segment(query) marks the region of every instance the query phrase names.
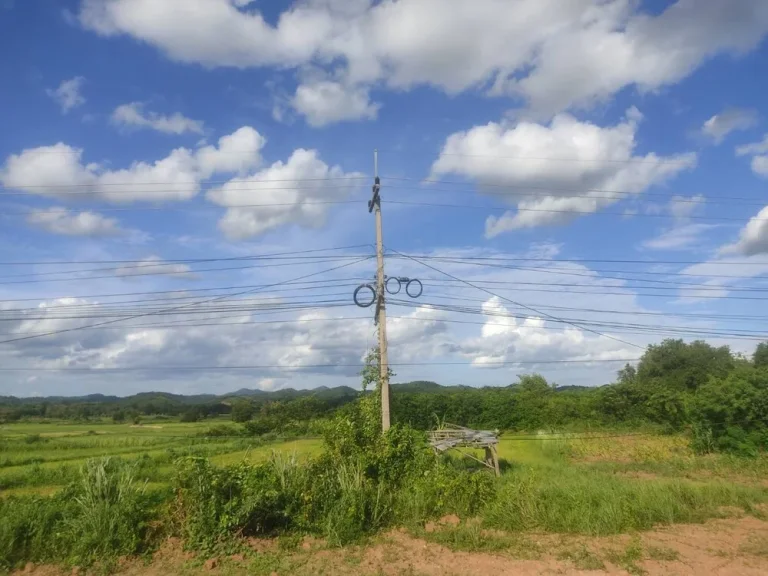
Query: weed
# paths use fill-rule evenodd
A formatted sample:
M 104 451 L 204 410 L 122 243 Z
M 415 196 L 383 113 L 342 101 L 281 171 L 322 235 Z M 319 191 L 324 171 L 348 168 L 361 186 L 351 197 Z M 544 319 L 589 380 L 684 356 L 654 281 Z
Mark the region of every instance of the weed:
M 646 574 L 646 571 L 640 566 L 637 563 L 643 560 L 643 550 L 638 538 L 633 538 L 632 540 L 623 551 L 611 550 L 606 550 L 606 559 L 612 563 L 623 568 L 631 574 L 639 576 Z
M 598 555 L 592 552 L 586 545 L 582 544 L 575 550 L 565 550 L 560 552 L 557 556 L 559 560 L 568 560 L 572 562 L 577 570 L 601 570 L 605 569 L 605 564 Z
M 666 547 L 648 546 L 646 550 L 647 557 L 653 560 L 667 562 L 679 560 L 679 553 L 674 549 Z
M 763 557 L 768 557 L 768 537 L 753 536 L 749 538 L 748 542 L 742 545 L 739 550 L 741 553 Z

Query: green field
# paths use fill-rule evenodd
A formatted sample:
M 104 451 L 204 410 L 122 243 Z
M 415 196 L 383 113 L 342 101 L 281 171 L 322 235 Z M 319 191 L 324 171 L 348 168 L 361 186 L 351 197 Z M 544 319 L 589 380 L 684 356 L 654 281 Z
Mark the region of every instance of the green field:
M 0 507 L 5 514 L 0 526 L 0 567 L 21 567 L 28 560 L 74 565 L 116 561 L 117 556 L 156 550 L 165 534 L 183 534 L 185 545 L 204 555 L 222 553 L 240 533 L 257 535 L 272 522 L 265 533 L 291 542 L 305 534 L 318 534 L 331 546 L 352 544 L 389 526 L 404 526 L 410 534 L 458 551 L 511 553 L 535 533 L 601 537 L 651 530 L 658 525 L 702 522 L 735 514 L 763 518 L 768 500 L 768 455 L 746 458 L 723 454 L 696 455 L 686 434 L 663 435 L 642 430 L 581 433 L 504 433 L 498 446 L 502 473 L 499 479 L 476 461 L 452 452 L 449 460 L 434 459 L 430 451 L 423 452 L 423 433 L 403 430 L 387 441 L 344 453 L 318 438 L 283 439 L 234 435 L 239 429 L 228 418 L 191 424 L 158 418 L 139 425 L 107 423 L 23 422 L 0 426 Z M 608 550 L 594 557 L 562 540 L 558 554 L 596 565 L 604 561 L 637 572 L 642 553 L 629 546 L 625 558 Z M 405 473 L 378 477 L 379 487 L 364 477 L 364 461 L 385 471 L 401 466 Z M 461 525 L 427 529 L 442 515 L 459 515 Z M 341 439 L 355 438 L 360 428 L 340 428 Z M 145 531 L 150 526 L 163 526 L 160 532 Z M 280 550 L 270 561 L 283 561 Z M 479 458 L 480 451 L 465 450 Z M 294 565 L 280 573 L 293 573 Z
M 0 426 L 0 497 L 27 494 L 51 494 L 76 479 L 87 459 L 109 456 L 135 462 L 138 479 L 158 487 L 166 486 L 173 477 L 175 460 L 180 456 L 193 455 L 205 456 L 215 465 L 229 465 L 244 462 L 255 463 L 268 459 L 273 452 L 295 454 L 299 459 L 321 452 L 323 440 L 315 438 L 264 441 L 258 438 L 206 436 L 207 431 L 218 424 L 232 424 L 228 418 L 195 423 L 184 423 L 168 420 L 149 421 L 141 425 L 104 423 L 28 422 Z M 739 484 L 761 484 L 768 471 L 768 456 L 746 459 L 720 455 L 696 456 L 688 446 L 688 440 L 682 436 L 631 435 L 614 437 L 602 433 L 589 435 L 504 434 L 499 445 L 499 453 L 505 474 L 522 468 L 539 469 L 564 468 L 614 476 L 644 474 L 696 483 L 727 482 L 736 477 Z
M 116 456 L 136 463 L 139 478 L 153 486 L 164 486 L 171 480 L 174 470 L 173 461 L 180 456 L 197 455 L 209 457 L 213 463 L 224 465 L 243 461 L 256 462 L 268 458 L 273 450 L 294 453 L 300 457 L 317 452 L 321 445 L 320 439 L 306 439 L 264 442 L 257 438 L 237 437 L 204 437 L 206 431 L 217 424 L 231 424 L 229 418 L 198 423 L 183 423 L 166 420 L 149 421 L 143 425 L 57 422 L 47 423 L 30 422 L 0 426 L 0 497 L 16 494 L 50 494 L 72 481 L 89 458 L 108 456 Z

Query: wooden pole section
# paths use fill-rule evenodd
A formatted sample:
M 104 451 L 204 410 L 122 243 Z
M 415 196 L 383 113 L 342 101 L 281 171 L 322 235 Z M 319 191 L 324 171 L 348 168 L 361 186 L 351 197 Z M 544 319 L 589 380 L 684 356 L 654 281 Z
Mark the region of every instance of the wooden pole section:
M 375 183 L 374 202 L 376 234 L 377 278 L 377 312 L 380 359 L 380 379 L 381 397 L 382 431 L 387 431 L 390 427 L 390 397 L 387 340 L 386 326 L 385 291 L 384 262 L 380 197 L 378 192 L 380 188 L 380 182 L 378 174 L 378 152 L 374 149 L 374 171 Z

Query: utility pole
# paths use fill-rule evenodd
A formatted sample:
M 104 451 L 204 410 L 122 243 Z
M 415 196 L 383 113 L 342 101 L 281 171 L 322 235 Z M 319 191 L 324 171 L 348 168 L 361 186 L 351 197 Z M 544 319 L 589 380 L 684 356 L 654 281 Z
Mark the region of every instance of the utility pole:
M 385 290 L 384 262 L 380 192 L 380 180 L 378 174 L 378 151 L 374 149 L 374 175 L 373 196 L 369 204 L 369 212 L 373 210 L 375 215 L 377 268 L 377 287 L 376 291 L 377 299 L 376 304 L 377 308 L 376 312 L 377 318 L 380 356 L 380 376 L 382 423 L 382 430 L 387 431 L 390 427 L 390 399 L 389 376 L 386 325 Z

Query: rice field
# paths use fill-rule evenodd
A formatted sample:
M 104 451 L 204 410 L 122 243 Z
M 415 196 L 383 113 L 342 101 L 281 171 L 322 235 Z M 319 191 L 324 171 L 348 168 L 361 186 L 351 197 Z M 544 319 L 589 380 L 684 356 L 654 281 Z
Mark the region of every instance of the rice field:
M 171 479 L 174 472 L 174 462 L 180 455 L 204 455 L 218 465 L 231 464 L 244 460 L 254 462 L 268 458 L 274 449 L 294 453 L 300 458 L 318 451 L 321 446 L 321 439 L 306 439 L 265 442 L 259 438 L 237 437 L 205 437 L 206 431 L 218 424 L 232 424 L 227 418 L 197 423 L 184 423 L 161 420 L 140 425 L 126 424 L 53 422 L 49 423 L 22 423 L 0 426 L 0 497 L 29 494 L 52 494 L 75 478 L 83 465 L 90 457 L 113 456 L 136 463 L 138 476 L 151 487 L 164 487 Z

